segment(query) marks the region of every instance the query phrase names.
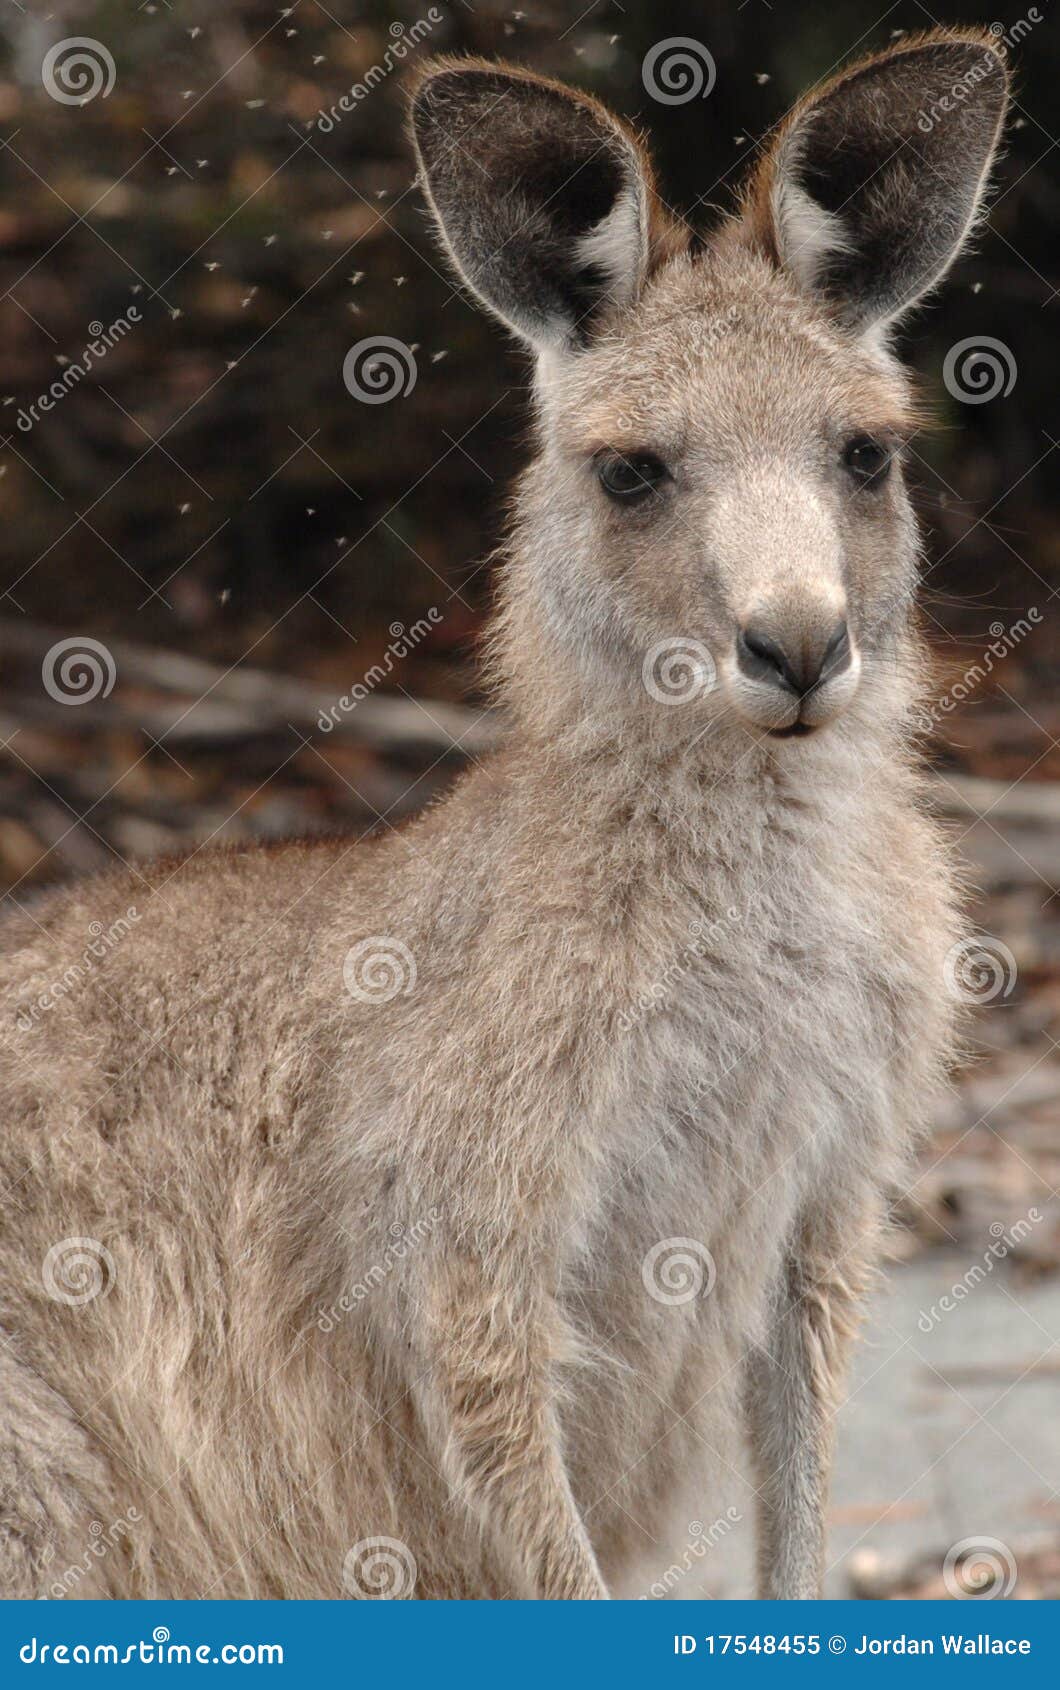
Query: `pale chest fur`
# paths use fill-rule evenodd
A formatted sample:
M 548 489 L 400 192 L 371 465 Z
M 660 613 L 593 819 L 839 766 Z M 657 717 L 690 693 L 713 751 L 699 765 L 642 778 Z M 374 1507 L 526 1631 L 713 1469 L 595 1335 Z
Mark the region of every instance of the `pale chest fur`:
M 571 1415 L 572 1439 L 597 1488 L 601 1469 L 612 1475 L 617 1502 L 657 1517 L 683 1488 L 675 1443 L 693 1463 L 701 1434 L 715 1444 L 732 1422 L 747 1354 L 761 1337 L 770 1287 L 799 1226 L 816 1211 L 851 1209 L 898 1178 L 947 1058 L 953 1005 L 946 995 L 942 961 L 954 934 L 947 871 L 932 830 L 911 806 L 838 797 L 812 804 L 786 792 L 750 819 L 728 814 L 724 841 L 709 842 L 702 880 L 690 859 L 640 916 L 641 966 L 618 1036 L 627 1047 L 609 1077 L 613 1151 L 594 1208 L 581 1219 L 570 1267 L 570 1312 L 595 1360 L 580 1375 L 585 1394 Z M 628 1409 L 628 1371 L 632 1366 L 642 1383 L 637 1414 Z

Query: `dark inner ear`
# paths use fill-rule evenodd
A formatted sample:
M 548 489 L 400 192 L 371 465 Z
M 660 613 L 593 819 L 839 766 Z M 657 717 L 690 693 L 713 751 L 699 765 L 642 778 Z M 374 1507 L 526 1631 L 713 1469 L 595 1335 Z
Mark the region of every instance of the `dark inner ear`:
M 589 233 L 612 210 L 623 186 L 623 176 L 617 161 L 604 151 L 586 152 L 583 161 L 557 157 L 554 149 L 545 147 L 536 162 L 528 160 L 527 169 L 535 181 L 551 225 L 547 235 L 542 228 L 535 260 L 541 266 L 541 284 L 558 299 L 561 311 L 571 321 L 573 336 L 580 344 L 588 341 L 611 279 L 602 264 L 571 262 L 578 238 Z
M 922 246 L 920 228 L 887 217 L 885 202 L 888 196 L 910 203 L 916 193 L 915 172 L 900 154 L 880 169 L 879 149 L 874 139 L 864 135 L 851 137 L 835 149 L 811 144 L 804 154 L 799 181 L 811 198 L 826 210 L 839 216 L 851 233 L 849 250 L 834 252 L 822 262 L 816 280 L 817 288 L 839 300 L 855 299 L 868 317 L 886 313 L 894 293 L 907 286 L 915 294 L 917 273 L 921 266 L 930 273 L 936 266 Z M 938 208 L 939 224 L 936 231 L 943 248 L 949 249 L 958 242 L 963 221 L 948 203 Z
M 454 261 L 480 297 L 518 331 L 539 342 L 576 344 L 588 339 L 600 314 L 632 284 L 644 238 L 646 189 L 636 145 L 595 102 L 538 79 L 472 66 L 457 66 L 430 73 L 413 99 L 413 131 L 430 199 Z M 580 241 L 600 226 L 626 197 L 629 217 L 603 249 L 580 250 Z
M 837 300 L 854 320 L 886 317 L 914 299 L 935 281 L 956 254 L 972 221 L 1005 109 L 1006 75 L 1003 61 L 985 39 L 978 41 L 939 41 L 873 61 L 825 92 L 794 121 L 786 149 L 791 177 L 813 201 L 837 217 L 844 241 L 823 257 L 814 286 Z M 962 86 L 962 97 L 952 98 L 955 85 Z

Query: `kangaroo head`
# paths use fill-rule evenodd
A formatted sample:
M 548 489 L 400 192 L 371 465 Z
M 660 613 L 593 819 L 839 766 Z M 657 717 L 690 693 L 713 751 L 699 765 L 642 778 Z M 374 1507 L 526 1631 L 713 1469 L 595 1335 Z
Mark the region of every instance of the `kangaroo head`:
M 850 708 L 896 713 L 906 702 L 900 678 L 915 585 L 918 538 L 902 475 L 903 446 L 917 426 L 908 379 L 887 349 L 887 330 L 943 276 L 973 227 L 1005 112 L 1007 72 L 994 34 L 933 31 L 849 69 L 806 97 L 782 123 L 746 189 L 740 210 L 697 249 L 663 207 L 639 138 L 593 99 L 519 70 L 475 61 L 443 61 L 429 68 L 413 98 L 413 130 L 428 198 L 453 263 L 477 297 L 533 348 L 541 448 L 518 493 L 516 551 L 504 589 L 511 661 L 535 672 L 523 685 L 568 699 L 571 680 L 595 715 L 625 719 L 631 706 L 685 732 L 741 723 L 759 737 L 802 738 Z

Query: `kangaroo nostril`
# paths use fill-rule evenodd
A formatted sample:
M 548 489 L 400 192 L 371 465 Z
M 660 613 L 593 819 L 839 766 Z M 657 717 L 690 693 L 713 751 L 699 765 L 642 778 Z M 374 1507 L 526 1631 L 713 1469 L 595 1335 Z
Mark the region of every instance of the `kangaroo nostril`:
M 848 625 L 845 620 L 841 620 L 837 625 L 824 651 L 819 672 L 814 685 L 820 685 L 840 674 L 851 664 L 851 648 Z
M 771 637 L 759 629 L 750 626 L 740 630 L 737 641 L 737 656 L 739 665 L 749 677 L 779 683 L 794 693 L 801 693 L 803 689 L 783 648 Z
M 749 625 L 740 631 L 737 638 L 737 662 L 743 672 L 751 678 L 777 685 L 802 698 L 841 673 L 850 665 L 852 653 L 848 627 L 845 620 L 840 620 L 825 643 L 820 637 L 806 639 L 800 648 L 787 648 L 772 634 L 766 632 L 761 626 Z

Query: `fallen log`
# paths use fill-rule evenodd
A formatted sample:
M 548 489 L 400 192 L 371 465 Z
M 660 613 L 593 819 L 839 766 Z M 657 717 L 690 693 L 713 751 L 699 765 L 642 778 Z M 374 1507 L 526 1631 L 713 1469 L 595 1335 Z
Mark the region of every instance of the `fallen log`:
M 76 734 L 124 728 L 173 747 L 216 744 L 292 730 L 313 737 L 357 740 L 377 750 L 398 754 L 421 750 L 467 757 L 480 755 L 496 744 L 501 731 L 494 711 L 400 694 L 371 692 L 346 706 L 333 692 L 325 694 L 302 679 L 239 663 L 226 668 L 198 657 L 118 640 L 101 641 L 113 662 L 116 690 L 120 693 L 128 684 L 188 700 L 171 706 L 116 697 L 110 691 L 84 700 L 57 698 L 42 686 L 39 695 L 6 694 L 4 717 L 5 734 L 18 719 Z M 34 623 L 0 619 L 0 653 L 40 668 L 53 647 L 77 637 Z

